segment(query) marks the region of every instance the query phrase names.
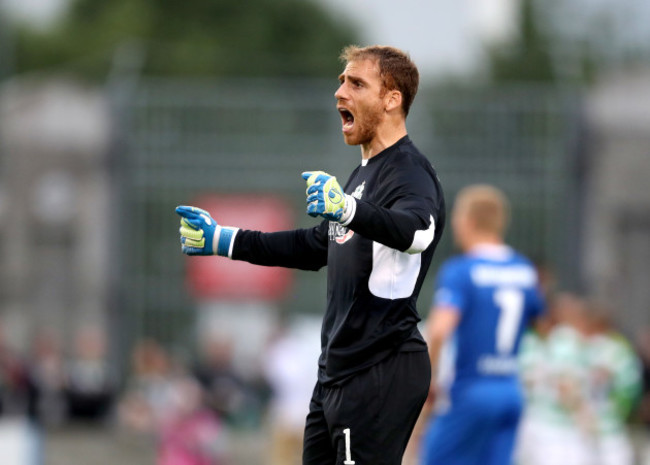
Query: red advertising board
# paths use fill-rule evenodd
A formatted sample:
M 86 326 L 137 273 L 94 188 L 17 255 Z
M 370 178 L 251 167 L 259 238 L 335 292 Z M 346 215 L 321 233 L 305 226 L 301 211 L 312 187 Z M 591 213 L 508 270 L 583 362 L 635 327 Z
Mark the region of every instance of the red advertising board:
M 241 261 L 235 261 L 224 257 L 196 256 L 187 258 L 187 280 L 190 292 L 199 299 L 247 300 L 275 300 L 283 297 L 289 289 L 292 281 L 291 270 L 278 267 L 257 266 Z M 209 211 L 219 225 L 270 232 L 286 230 L 294 227 L 292 210 L 284 199 L 271 195 L 206 195 L 198 198 L 191 204 Z

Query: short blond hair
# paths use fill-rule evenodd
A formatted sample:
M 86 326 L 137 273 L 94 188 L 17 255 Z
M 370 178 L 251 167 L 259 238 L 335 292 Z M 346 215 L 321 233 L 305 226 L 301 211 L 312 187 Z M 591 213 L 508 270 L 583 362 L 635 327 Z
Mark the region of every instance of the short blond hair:
M 510 212 L 510 207 L 506 195 L 499 189 L 493 186 L 485 184 L 478 184 L 465 187 L 457 194 L 454 209 L 456 211 L 461 211 L 468 215 L 475 229 L 481 232 L 495 234 L 502 236 L 504 234 L 509 222 Z

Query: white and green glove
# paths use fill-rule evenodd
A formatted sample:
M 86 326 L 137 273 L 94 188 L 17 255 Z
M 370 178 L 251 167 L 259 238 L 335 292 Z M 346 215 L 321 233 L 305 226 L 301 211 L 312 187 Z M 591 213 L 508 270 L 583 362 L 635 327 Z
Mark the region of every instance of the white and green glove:
M 175 210 L 177 214 L 181 216 L 180 225 L 180 241 L 182 245 L 182 252 L 188 255 L 210 255 L 231 256 L 232 243 L 238 228 L 226 227 L 219 226 L 206 210 L 191 206 L 178 206 Z
M 321 171 L 308 171 L 302 173 L 302 177 L 307 181 L 307 213 L 314 217 L 321 216 L 326 219 L 347 225 L 352 219 L 356 210 L 356 200 L 349 195 L 345 194 L 335 177 Z

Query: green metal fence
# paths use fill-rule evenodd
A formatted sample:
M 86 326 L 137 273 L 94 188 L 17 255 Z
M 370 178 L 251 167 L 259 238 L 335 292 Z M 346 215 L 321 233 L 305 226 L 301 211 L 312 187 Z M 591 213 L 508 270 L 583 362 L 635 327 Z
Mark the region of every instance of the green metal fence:
M 120 296 L 119 329 L 130 341 L 140 336 L 153 336 L 169 343 L 183 343 L 192 335 L 196 305 L 185 288 L 184 259 L 179 250 L 175 205 L 187 203 L 201 193 L 271 193 L 285 197 L 295 208 L 296 226 L 314 225 L 316 221 L 304 214 L 304 183 L 299 175 L 303 170 L 323 169 L 344 179 L 360 160 L 359 148 L 345 146 L 340 135 L 340 119 L 334 108 L 335 81 L 280 81 L 258 80 L 203 81 L 190 82 L 149 79 L 141 81 L 126 104 L 125 149 L 118 154 L 117 177 L 121 194 L 119 213 L 126 221 L 118 242 L 117 288 Z M 577 284 L 576 218 L 579 211 L 579 188 L 575 166 L 580 143 L 579 96 L 572 90 L 538 87 L 519 88 L 456 90 L 424 89 L 419 95 L 408 122 L 411 137 L 437 168 L 450 206 L 456 191 L 468 183 L 487 182 L 500 186 L 511 198 L 514 217 L 508 240 L 537 260 L 554 265 L 562 278 Z M 296 284 L 288 297 L 278 305 L 289 312 L 322 311 L 325 300 L 325 273 L 296 272 Z M 448 229 L 422 294 L 419 311 L 427 313 L 437 264 L 453 251 Z

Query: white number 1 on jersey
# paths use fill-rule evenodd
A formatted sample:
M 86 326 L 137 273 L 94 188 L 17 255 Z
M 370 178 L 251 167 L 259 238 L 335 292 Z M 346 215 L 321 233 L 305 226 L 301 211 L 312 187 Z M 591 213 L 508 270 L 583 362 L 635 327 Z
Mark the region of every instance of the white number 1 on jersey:
M 355 465 L 355 460 L 354 462 L 351 458 L 351 447 L 350 428 L 347 428 L 343 430 L 343 431 L 345 438 L 345 451 L 346 459 L 343 463 L 345 464 L 343 465 Z
M 503 287 L 496 290 L 494 294 L 494 300 L 500 311 L 499 319 L 496 332 L 496 348 L 498 353 L 504 355 L 511 354 L 513 349 L 524 307 L 524 293 L 520 289 Z

